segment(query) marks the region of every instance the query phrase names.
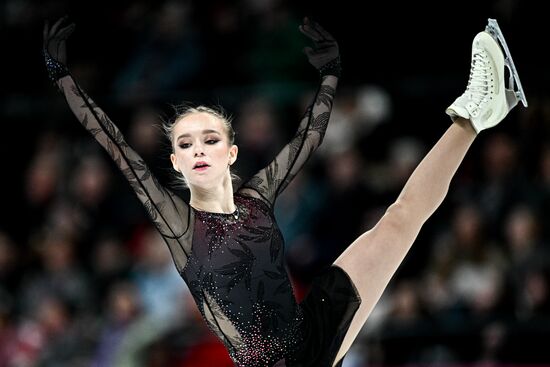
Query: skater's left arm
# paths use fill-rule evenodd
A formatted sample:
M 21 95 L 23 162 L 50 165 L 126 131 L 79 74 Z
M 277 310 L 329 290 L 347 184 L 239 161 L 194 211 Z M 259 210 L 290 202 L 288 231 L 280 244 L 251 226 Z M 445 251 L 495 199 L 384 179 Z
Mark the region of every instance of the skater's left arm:
M 325 134 L 333 104 L 334 95 L 341 72 L 341 68 L 338 45 L 334 38 L 326 31 L 316 23 L 306 18 L 299 30 L 313 41 L 313 47 L 308 47 L 304 49 L 309 61 L 320 72 L 320 83 L 312 104 L 308 107 L 292 140 L 285 146 L 271 163 L 242 185 L 240 190 L 254 196 L 258 195 L 272 207 L 277 197 L 286 187 L 321 143 Z

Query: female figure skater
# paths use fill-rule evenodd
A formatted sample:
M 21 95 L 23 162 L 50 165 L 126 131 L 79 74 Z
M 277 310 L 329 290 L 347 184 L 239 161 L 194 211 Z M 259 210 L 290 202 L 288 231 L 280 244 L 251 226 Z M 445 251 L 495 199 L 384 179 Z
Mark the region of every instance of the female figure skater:
M 80 122 L 106 150 L 126 177 L 169 247 L 176 267 L 188 285 L 205 321 L 227 348 L 233 361 L 241 367 L 266 366 L 340 366 L 347 351 L 425 222 L 442 202 L 454 174 L 477 133 L 503 119 L 511 108 L 504 95 L 502 52 L 491 36 L 482 31 L 474 40 L 470 81 L 466 92 L 447 110 L 454 122 L 415 170 L 397 199 L 373 228 L 353 242 L 329 269 L 315 279 L 310 292 L 302 303 L 297 304 L 283 261 L 283 240 L 273 213 L 274 202 L 322 141 L 327 126 L 340 71 L 338 44 L 332 36 L 313 21 L 305 19 L 299 30 L 313 41 L 313 46 L 305 50 L 310 63 L 320 71 L 320 84 L 313 102 L 307 110 L 295 135 L 270 164 L 244 183 L 234 192 L 232 188 L 230 168 L 237 158 L 238 148 L 233 143 L 234 133 L 229 120 L 223 114 L 206 107 L 192 108 L 177 116 L 169 128 L 173 152 L 170 157 L 174 169 L 182 174 L 190 190 L 189 204 L 157 182 L 141 158 L 128 146 L 119 130 L 107 116 L 85 93 L 70 74 L 66 66 L 65 41 L 74 29 L 74 24 L 63 27 L 61 19 L 50 28 L 46 25 L 44 31 L 44 54 L 48 72 Z

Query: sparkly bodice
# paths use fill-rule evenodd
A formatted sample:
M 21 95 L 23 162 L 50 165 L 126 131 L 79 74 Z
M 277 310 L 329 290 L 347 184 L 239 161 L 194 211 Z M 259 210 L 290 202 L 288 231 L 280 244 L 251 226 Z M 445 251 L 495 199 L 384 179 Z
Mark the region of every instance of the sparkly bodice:
M 91 100 L 70 75 L 52 73 L 53 77 L 76 117 L 106 151 L 125 176 L 168 246 L 176 267 L 189 286 L 199 309 L 208 324 L 226 346 L 232 358 L 239 367 L 261 367 L 270 366 L 282 359 L 288 360 L 301 338 L 301 311 L 295 300 L 288 276 L 284 267 L 283 240 L 273 214 L 275 200 L 299 171 L 322 141 L 328 122 L 338 78 L 331 76 L 323 76 L 313 102 L 308 108 L 293 138 L 267 166 L 241 185 L 234 197 L 239 215 L 207 213 L 195 210 L 173 192 L 162 185 L 156 180 L 141 157 L 128 145 L 119 129 L 97 105 Z
M 189 286 L 201 313 L 211 328 L 227 347 L 232 358 L 243 366 L 267 366 L 284 358 L 297 347 L 301 339 L 300 329 L 302 318 L 301 311 L 295 300 L 287 273 L 284 268 L 283 239 L 274 219 L 272 211 L 262 200 L 235 194 L 235 203 L 238 215 L 210 213 L 195 211 L 195 219 L 192 251 L 182 275 Z

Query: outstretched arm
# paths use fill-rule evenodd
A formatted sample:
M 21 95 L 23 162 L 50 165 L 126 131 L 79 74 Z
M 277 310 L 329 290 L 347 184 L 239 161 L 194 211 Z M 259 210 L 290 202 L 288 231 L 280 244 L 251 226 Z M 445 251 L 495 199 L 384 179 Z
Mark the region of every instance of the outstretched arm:
M 61 25 L 65 18 L 61 18 L 50 29 L 47 23 L 44 29 L 44 55 L 49 77 L 54 82 L 66 99 L 72 111 L 84 127 L 108 153 L 125 176 L 140 200 L 145 207 L 153 222 L 165 238 L 177 238 L 187 231 L 189 212 L 187 204 L 173 193 L 161 186 L 152 174 L 141 157 L 127 144 L 121 132 L 109 118 L 82 89 L 70 74 L 66 65 L 66 40 L 75 28 L 73 23 L 61 29 Z M 180 257 L 180 261 L 187 260 Z
M 293 138 L 280 152 L 271 163 L 242 185 L 240 191 L 247 193 L 254 196 L 259 196 L 272 207 L 276 198 L 282 192 L 321 143 L 327 127 L 333 103 L 334 96 L 341 70 L 338 45 L 334 38 L 318 24 L 306 18 L 299 30 L 313 41 L 313 47 L 306 47 L 304 51 L 308 57 L 309 61 L 320 73 L 321 81 L 313 102 L 307 109 Z

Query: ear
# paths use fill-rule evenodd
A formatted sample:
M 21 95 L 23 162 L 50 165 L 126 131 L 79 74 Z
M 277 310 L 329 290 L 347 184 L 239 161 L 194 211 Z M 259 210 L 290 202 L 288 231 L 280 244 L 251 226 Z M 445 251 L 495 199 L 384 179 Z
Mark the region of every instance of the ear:
M 172 163 L 173 169 L 179 172 L 179 169 L 177 163 L 177 159 L 175 155 L 175 154 L 172 153 L 170 156 L 170 159 Z
M 229 151 L 229 157 L 230 161 L 229 162 L 231 166 L 235 161 L 236 161 L 238 153 L 238 148 L 236 145 L 232 145 Z

